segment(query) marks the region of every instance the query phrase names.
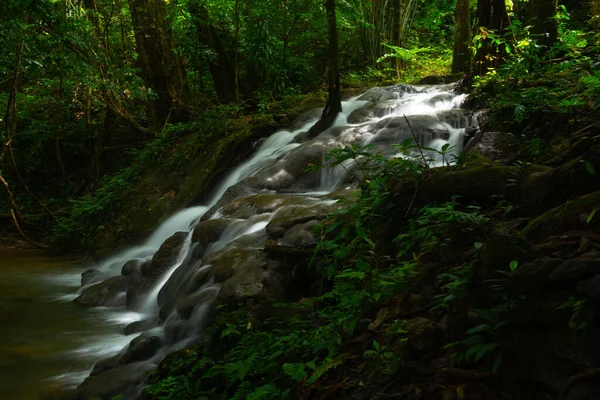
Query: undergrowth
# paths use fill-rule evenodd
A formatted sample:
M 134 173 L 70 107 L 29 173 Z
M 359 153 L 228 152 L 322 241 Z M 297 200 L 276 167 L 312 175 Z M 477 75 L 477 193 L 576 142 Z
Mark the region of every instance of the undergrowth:
M 438 294 L 431 306 L 440 313 L 448 313 L 458 308 L 467 295 L 472 263 L 477 258 L 477 251 L 491 226 L 490 220 L 478 206 L 462 204 L 458 196 L 449 201 L 416 207 L 395 201 L 390 187 L 399 179 L 408 184 L 413 184 L 432 174 L 439 173 L 410 157 L 389 158 L 356 147 L 337 150 L 329 155 L 334 165 L 353 160 L 361 172 L 361 191 L 358 200 L 331 215 L 315 232 L 321 239 L 310 264 L 320 280 L 318 293 L 294 303 L 276 303 L 271 301 L 255 304 L 252 298 L 241 304 L 223 304 L 218 307 L 215 320 L 208 329 L 206 345 L 176 352 L 160 365 L 156 380 L 145 392 L 152 399 L 275 399 L 295 398 L 321 392 L 342 380 L 346 387 L 364 388 L 392 378 L 407 362 L 409 330 L 401 316 L 394 317 L 389 310 L 406 298 L 422 298 L 423 286 L 430 285 Z M 460 341 L 446 344 L 454 349 L 456 363 L 475 363 L 489 359 L 496 372 L 500 367 L 498 352 L 506 346 L 494 333 L 503 326 L 488 320 L 498 319 L 496 310 L 481 310 Z M 413 150 L 409 140 L 396 148 L 407 155 Z M 431 264 L 435 261 L 445 265 L 435 272 L 431 282 Z M 456 256 L 464 250 L 472 254 L 466 258 Z M 448 168 L 462 168 L 459 164 Z

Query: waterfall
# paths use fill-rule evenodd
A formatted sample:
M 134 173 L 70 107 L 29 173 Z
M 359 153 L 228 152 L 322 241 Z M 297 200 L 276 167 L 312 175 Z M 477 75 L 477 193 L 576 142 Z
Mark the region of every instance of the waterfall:
M 415 134 L 422 146 L 440 150 L 448 143 L 450 150 L 443 160 L 435 151 L 430 155 L 436 165 L 451 161 L 451 154 L 457 155 L 462 149 L 465 129 L 475 124 L 465 111 L 460 109 L 464 96 L 454 94 L 450 86 L 420 86 L 399 85 L 386 88 L 374 88 L 343 103 L 343 110 L 332 127 L 314 139 L 306 140 L 303 135 L 317 120 L 311 120 L 295 131 L 282 130 L 275 133 L 264 142 L 250 159 L 233 169 L 212 193 L 207 203 L 180 211 L 162 223 L 143 244 L 123 251 L 99 263 L 96 267 L 101 273 L 101 279 L 117 278 L 128 261 L 135 260 L 146 269 L 165 241 L 177 232 L 186 232 L 171 263 L 158 277 L 151 279 L 136 309 L 115 308 L 110 317 L 124 324 L 140 320 L 148 323 L 146 332 L 123 338 L 158 337 L 162 348 L 143 362 L 143 370 L 154 367 L 168 352 L 194 343 L 199 340 L 213 303 L 220 293 L 221 284 L 215 276 L 215 266 L 229 256 L 237 263 L 251 262 L 255 250 L 265 248 L 266 227 L 280 219 L 300 213 L 325 212 L 336 204 L 328 195 L 351 184 L 352 159 L 335 167 L 311 172 L 304 170 L 309 163 L 325 163 L 324 157 L 331 148 L 372 143 L 375 150 L 382 150 Z M 113 355 L 116 351 L 113 337 L 80 350 L 86 352 L 105 345 Z M 311 240 L 298 228 L 295 235 L 284 233 L 299 243 Z M 207 239 L 196 239 L 205 231 L 211 234 Z M 405 123 L 411 120 L 411 128 Z M 85 291 L 89 285 L 79 291 Z

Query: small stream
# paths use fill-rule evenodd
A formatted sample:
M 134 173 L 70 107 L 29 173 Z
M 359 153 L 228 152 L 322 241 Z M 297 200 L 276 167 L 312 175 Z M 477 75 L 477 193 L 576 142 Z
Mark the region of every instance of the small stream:
M 0 252 L 0 319 L 2 326 L 0 333 L 0 400 L 33 400 L 62 386 L 75 386 L 80 383 L 98 359 L 121 349 L 131 339 L 122 335 L 122 326 L 106 308 L 86 309 L 72 302 L 80 283 L 80 274 L 85 268 L 67 259 L 51 258 L 35 250 Z
M 296 212 L 320 208 L 324 214 L 335 201 L 327 196 L 346 185 L 348 170 L 344 165 L 308 174 L 302 172 L 310 160 L 323 159 L 330 149 L 354 144 L 362 146 L 368 144 L 381 151 L 412 136 L 422 145 L 439 150 L 445 145 L 451 146 L 452 154 L 458 154 L 463 148 L 466 128 L 474 125 L 473 117 L 460 108 L 464 96 L 454 93 L 451 86 L 420 86 L 399 85 L 387 88 L 375 88 L 343 103 L 344 111 L 331 129 L 310 140 L 302 136 L 315 121 L 315 117 L 293 131 L 281 130 L 266 140 L 252 157 L 232 170 L 216 188 L 207 203 L 182 210 L 163 222 L 145 242 L 112 255 L 94 265 L 97 276 L 81 289 L 81 272 L 89 268 L 66 260 L 47 258 L 33 252 L 0 253 L 0 319 L 3 325 L 0 335 L 0 400 L 32 400 L 59 387 L 75 387 L 87 377 L 95 362 L 121 352 L 115 359 L 115 364 L 126 354 L 128 342 L 137 337 L 159 339 L 162 347 L 151 356 L 138 362 L 112 365 L 119 377 L 133 389 L 128 398 L 137 398 L 142 387 L 140 381 L 144 372 L 153 369 L 167 353 L 200 340 L 209 309 L 220 291 L 221 282 L 215 280 L 213 271 L 220 258 L 229 253 L 242 254 L 247 258 L 264 247 L 267 236 L 266 226 L 280 216 L 289 216 Z M 149 283 L 143 296 L 129 306 L 85 308 L 72 302 L 76 297 L 100 282 L 113 278 L 133 286 L 147 278 Z M 185 238 L 177 255 L 155 279 L 149 279 L 143 272 L 163 243 L 178 231 Z M 216 220 L 226 228 L 198 254 L 198 243 L 193 243 L 192 237 L 195 227 Z M 116 375 L 101 374 L 92 379 L 91 397 L 103 392 L 102 398 L 111 398 L 111 393 L 122 393 L 119 387 L 110 387 Z M 123 328 L 133 321 L 150 321 L 153 325 L 145 332 L 124 336 Z M 129 261 L 134 262 L 137 282 L 122 274 L 124 265 Z M 124 304 L 127 292 L 109 293 L 117 305 Z M 433 165 L 443 165 L 448 161 L 434 152 L 430 155 Z

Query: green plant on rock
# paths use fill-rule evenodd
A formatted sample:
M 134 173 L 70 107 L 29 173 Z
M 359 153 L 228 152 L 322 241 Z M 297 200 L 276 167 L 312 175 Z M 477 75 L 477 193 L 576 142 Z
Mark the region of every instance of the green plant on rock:
M 570 310 L 571 314 L 569 321 L 569 327 L 575 337 L 579 336 L 585 332 L 589 325 L 593 320 L 593 312 L 585 300 L 578 299 L 574 297 L 570 297 L 569 299 L 557 307 L 558 310 Z

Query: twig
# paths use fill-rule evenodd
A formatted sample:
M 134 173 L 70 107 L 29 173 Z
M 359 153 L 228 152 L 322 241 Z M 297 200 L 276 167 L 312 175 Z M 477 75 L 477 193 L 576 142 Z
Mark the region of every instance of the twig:
M 419 180 L 417 183 L 414 193 L 408 208 L 405 214 L 404 218 L 408 218 L 408 216 L 413 206 L 417 196 L 420 186 L 421 181 Z
M 21 183 L 25 189 L 27 193 L 31 196 L 32 199 L 36 201 L 41 208 L 57 223 L 61 224 L 58 219 L 52 212 L 49 208 L 44 205 L 41 201 L 29 188 L 21 174 L 17 166 L 13 151 L 11 145 L 9 145 L 9 152 L 14 170 Z
M 596 124 L 594 123 L 590 125 L 577 131 L 570 135 L 575 135 L 585 131 L 590 128 L 594 127 Z
M 427 168 L 429 168 L 429 165 L 420 146 L 418 142 L 415 134 L 407 116 L 404 113 L 404 117 L 409 127 L 410 131 L 422 157 L 424 161 Z
M 28 238 L 22 230 L 20 226 L 16 217 L 15 210 L 11 208 L 11 211 L 10 209 L 12 219 L 16 228 L 19 232 L 25 241 L 37 248 L 43 249 L 46 247 L 35 242 Z
M 596 380 L 596 379 L 600 378 L 600 368 L 594 368 L 582 372 L 573 376 L 566 381 L 563 385 L 560 391 L 558 399 L 561 400 L 566 400 L 568 394 L 572 387 L 581 382 L 592 380 Z

